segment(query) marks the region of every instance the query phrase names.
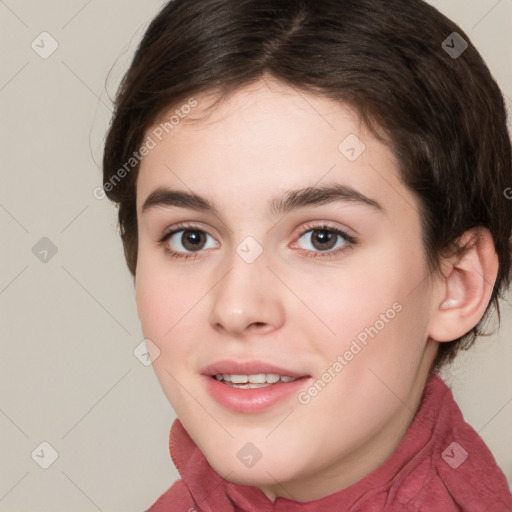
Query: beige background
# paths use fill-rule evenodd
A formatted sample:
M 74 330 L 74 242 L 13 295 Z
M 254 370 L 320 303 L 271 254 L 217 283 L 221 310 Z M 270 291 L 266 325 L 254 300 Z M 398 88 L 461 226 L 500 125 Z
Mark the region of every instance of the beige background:
M 0 222 L 2 235 L 0 269 L 1 352 L 0 363 L 0 512 L 46 512 L 143 511 L 178 478 L 168 454 L 168 431 L 175 416 L 150 368 L 143 365 L 132 353 L 143 339 L 136 312 L 132 280 L 125 265 L 113 207 L 105 200 L 96 200 L 92 191 L 101 184 L 102 143 L 112 107 L 104 84 L 112 65 L 108 88 L 111 97 L 149 20 L 159 8 L 162 1 L 92 0 L 45 1 L 0 0 L 0 101 L 1 121 Z M 476 349 L 462 356 L 447 376 L 468 422 L 481 434 L 512 483 L 512 311 L 509 294 L 499 336 L 483 340 Z M 486 60 L 512 106 L 511 45 L 512 0 L 447 0 L 434 3 L 465 30 Z M 43 236 L 49 238 L 58 252 L 42 263 L 32 250 Z M 45 60 L 30 45 L 39 41 L 39 52 L 50 50 L 51 39 L 46 38 L 44 50 L 38 36 L 46 30 L 60 46 Z M 47 441 L 59 456 L 47 470 L 37 464 L 50 460 L 51 448 L 40 443 Z

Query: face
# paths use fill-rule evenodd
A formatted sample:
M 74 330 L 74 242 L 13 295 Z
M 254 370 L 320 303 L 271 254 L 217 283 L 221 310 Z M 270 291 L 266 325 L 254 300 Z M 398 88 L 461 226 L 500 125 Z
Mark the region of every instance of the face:
M 230 481 L 259 487 L 271 498 L 282 495 L 301 501 L 313 500 L 352 484 L 380 465 L 396 446 L 414 415 L 435 351 L 428 339 L 433 293 L 422 245 L 418 202 L 399 180 L 397 163 L 391 150 L 372 137 L 348 107 L 315 95 L 301 93 L 278 82 L 265 80 L 236 92 L 204 119 L 191 123 L 185 117 L 143 158 L 137 183 L 138 261 L 136 272 L 136 301 L 144 335 L 160 352 L 153 365 L 160 384 L 183 425 L 214 469 Z M 203 95 L 189 117 L 197 116 L 210 100 Z

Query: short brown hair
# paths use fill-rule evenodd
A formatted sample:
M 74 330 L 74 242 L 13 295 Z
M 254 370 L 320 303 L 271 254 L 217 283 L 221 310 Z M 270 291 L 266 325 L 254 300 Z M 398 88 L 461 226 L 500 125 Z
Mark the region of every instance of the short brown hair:
M 129 271 L 135 276 L 138 246 L 136 200 L 137 165 L 121 180 L 111 181 L 141 145 L 146 130 L 165 112 L 194 95 L 215 92 L 219 99 L 266 76 L 271 76 L 297 89 L 317 94 L 352 107 L 379 140 L 387 143 L 397 157 L 402 181 L 418 198 L 421 208 L 423 246 L 431 272 L 438 272 L 441 256 L 452 250 L 464 250 L 456 245 L 457 237 L 470 228 L 481 226 L 490 230 L 499 260 L 499 271 L 484 317 L 470 332 L 454 341 L 440 344 L 434 368 L 452 360 L 458 348 L 470 346 L 481 332 L 481 326 L 494 305 L 499 315 L 498 295 L 509 287 L 511 259 L 512 201 L 505 196 L 512 183 L 511 149 L 504 98 L 483 59 L 462 30 L 433 7 L 419 0 L 173 0 L 166 4 L 148 27 L 117 93 L 114 113 L 106 139 L 103 162 L 103 181 L 106 195 L 118 205 L 118 221 Z

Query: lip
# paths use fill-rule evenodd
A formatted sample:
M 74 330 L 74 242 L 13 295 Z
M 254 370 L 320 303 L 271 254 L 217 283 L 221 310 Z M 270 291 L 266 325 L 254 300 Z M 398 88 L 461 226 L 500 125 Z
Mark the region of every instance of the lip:
M 222 406 L 235 412 L 244 413 L 257 413 L 270 409 L 280 403 L 297 395 L 301 388 L 305 387 L 311 380 L 311 376 L 303 373 L 259 361 L 236 362 L 232 361 L 220 361 L 203 368 L 201 377 L 207 392 Z M 298 380 L 285 383 L 280 381 L 272 385 L 260 388 L 250 389 L 244 389 L 234 388 L 224 384 L 214 377 L 219 373 L 242 375 L 248 375 L 262 373 L 270 373 L 292 377 Z

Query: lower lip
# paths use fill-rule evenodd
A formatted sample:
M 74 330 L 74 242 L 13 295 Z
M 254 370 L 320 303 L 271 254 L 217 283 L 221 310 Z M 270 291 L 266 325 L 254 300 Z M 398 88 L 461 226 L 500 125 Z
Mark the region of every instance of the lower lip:
M 279 402 L 283 401 L 298 393 L 309 381 L 311 377 L 303 377 L 287 383 L 281 382 L 260 388 L 248 389 L 244 389 L 234 388 L 224 384 L 214 377 L 203 375 L 202 377 L 205 381 L 205 385 L 210 395 L 219 403 L 225 407 L 233 411 L 243 413 L 257 413 L 269 409 Z

